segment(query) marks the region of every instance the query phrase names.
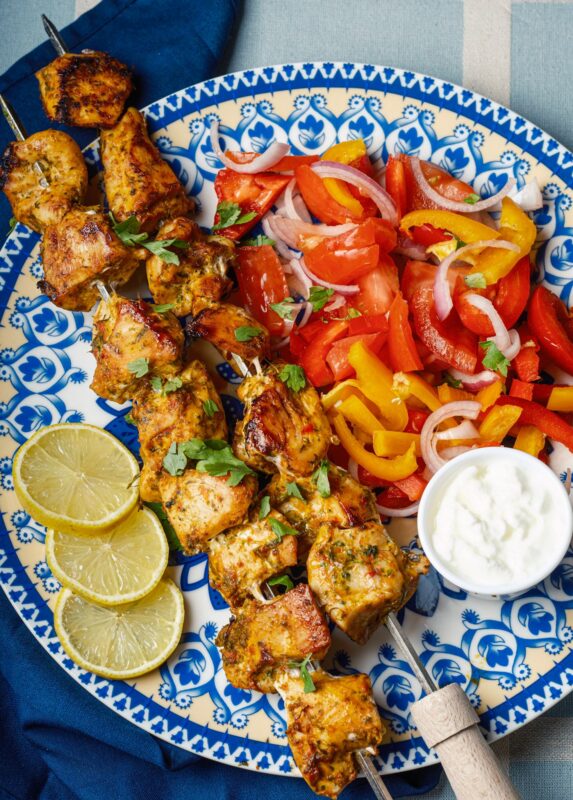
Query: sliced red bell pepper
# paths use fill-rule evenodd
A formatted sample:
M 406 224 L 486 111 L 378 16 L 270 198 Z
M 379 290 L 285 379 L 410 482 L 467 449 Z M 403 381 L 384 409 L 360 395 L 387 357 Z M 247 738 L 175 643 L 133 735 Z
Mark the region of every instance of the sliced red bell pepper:
M 377 499 L 379 504 L 384 507 L 394 509 L 401 509 L 413 504 L 406 492 L 403 491 L 394 483 L 381 491 L 378 495 Z
M 236 272 L 240 293 L 244 304 L 259 321 L 266 326 L 271 333 L 279 335 L 284 331 L 284 322 L 270 306 L 283 300 L 289 295 L 289 290 L 281 263 L 273 247 L 269 245 L 261 246 L 242 246 L 237 249 L 238 262 Z
M 496 405 L 511 405 L 518 406 L 523 409 L 519 419 L 519 425 L 534 425 L 548 437 L 560 442 L 571 451 L 573 451 L 573 427 L 569 424 L 556 413 L 545 408 L 537 402 L 529 401 L 518 397 L 502 396 L 497 400 Z
M 429 224 L 425 224 L 420 226 L 416 226 L 411 229 L 409 233 L 410 237 L 418 244 L 427 247 L 446 241 L 449 239 L 453 238 L 451 234 L 442 229 L 433 226 Z
M 524 382 L 518 379 L 513 379 L 511 385 L 509 395 L 513 397 L 519 397 L 528 400 L 533 400 L 534 392 L 534 386 L 532 383 Z
M 532 294 L 528 311 L 528 325 L 533 335 L 538 341 L 543 352 L 559 366 L 573 376 L 573 342 L 570 337 L 567 329 L 571 322 L 570 315 L 563 302 L 544 286 L 538 286 Z
M 217 174 L 214 184 L 215 191 L 219 202 L 227 202 L 236 203 L 240 208 L 242 216 L 251 212 L 256 215 L 250 221 L 237 225 L 237 224 L 221 229 L 220 234 L 234 240 L 240 239 L 264 216 L 289 183 L 291 177 L 268 173 L 259 173 L 254 175 L 242 174 L 229 169 L 222 169 Z M 217 213 L 215 219 L 216 224 L 221 220 Z
M 404 164 L 402 160 L 393 156 L 389 156 L 386 166 L 385 179 L 386 191 L 389 193 L 395 204 L 398 212 L 398 218 L 401 218 L 407 210 L 408 199 Z
M 423 369 L 423 364 L 416 348 L 409 320 L 409 313 L 408 304 L 403 298 L 399 291 L 394 298 L 389 313 L 389 324 L 388 347 L 390 362 L 393 372 L 408 372 Z
M 322 222 L 329 224 L 337 224 L 360 219 L 352 216 L 349 210 L 339 203 L 331 196 L 320 177 L 307 165 L 301 165 L 294 170 L 297 184 L 307 207 L 312 214 Z
M 431 412 L 420 409 L 414 409 L 408 408 L 408 423 L 405 429 L 405 432 L 416 433 L 421 433 L 423 427 L 430 413 Z
M 348 354 L 351 347 L 356 341 L 362 341 L 374 353 L 377 355 L 386 340 L 387 332 L 378 332 L 376 333 L 363 333 L 346 337 L 338 340 L 332 345 L 326 357 L 326 361 L 333 373 L 334 381 L 343 380 L 352 376 L 355 372 L 348 359 Z
M 348 321 L 340 321 L 324 324 L 322 330 L 317 330 L 316 334 L 301 353 L 299 357 L 300 364 L 305 370 L 308 380 L 316 387 L 321 387 L 332 383 L 334 378 L 332 371 L 326 362 L 326 357 L 333 343 L 344 335 L 348 328 Z
M 463 372 L 473 374 L 477 365 L 477 337 L 463 326 L 454 309 L 446 320 L 440 321 L 435 310 L 433 295 L 433 290 L 431 286 L 422 286 L 414 292 L 410 306 L 412 312 L 415 330 L 422 343 L 435 355 L 442 361 Z
M 348 322 L 349 326 L 348 333 L 352 336 L 371 333 L 388 333 L 388 320 L 386 314 L 372 314 L 370 315 L 364 315 L 349 319 Z

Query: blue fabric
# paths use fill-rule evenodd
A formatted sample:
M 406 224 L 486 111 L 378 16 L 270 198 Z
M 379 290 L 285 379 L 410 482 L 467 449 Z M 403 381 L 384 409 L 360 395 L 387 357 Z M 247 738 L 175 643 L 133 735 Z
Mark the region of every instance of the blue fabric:
M 292 800 L 309 800 L 313 795 L 303 782 L 243 771 L 197 757 L 158 739 L 120 718 L 76 684 L 39 646 L 0 591 L 0 798 L 24 800 L 157 800 L 180 800 L 208 795 L 215 800 L 251 800 L 265 794 L 273 797 L 286 792 Z M 241 12 L 238 0 L 106 0 L 62 32 L 72 51 L 88 47 L 108 51 L 136 68 L 137 84 L 135 103 L 141 106 L 178 89 L 221 72 L 225 49 Z M 16 108 L 30 132 L 48 127 L 40 105 L 34 72 L 54 56 L 50 45 L 44 44 L 16 63 L 0 80 L 0 89 Z M 437 784 L 440 767 L 431 767 L 387 780 L 394 797 L 421 794 Z M 368 798 L 371 793 L 363 780 L 352 785 L 344 794 L 345 800 Z M 6 230 L 11 213 L 4 197 L 0 206 L 0 232 Z M 95 133 L 71 131 L 82 146 L 92 140 Z M 0 125 L 0 149 L 5 147 L 10 138 L 7 126 Z

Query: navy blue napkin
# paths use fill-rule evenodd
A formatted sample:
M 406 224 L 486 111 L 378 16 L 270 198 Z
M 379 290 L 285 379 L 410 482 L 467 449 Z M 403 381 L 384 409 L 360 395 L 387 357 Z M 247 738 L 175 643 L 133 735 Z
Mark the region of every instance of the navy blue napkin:
M 275 777 L 229 767 L 193 755 L 160 740 L 129 723 L 97 701 L 67 675 L 39 646 L 0 591 L 0 800 L 24 800 L 158 800 L 186 800 L 210 796 L 214 800 L 244 800 L 287 793 L 292 800 L 309 800 L 314 796 L 302 781 Z M 88 48 L 105 50 L 134 67 L 137 80 L 135 103 L 140 106 L 221 72 L 226 48 L 240 15 L 240 0 L 105 0 L 62 32 L 71 50 Z M 54 56 L 50 45 L 44 43 L 14 65 L 0 80 L 0 89 L 15 106 L 30 132 L 49 127 L 40 105 L 34 72 Z M 394 797 L 422 794 L 437 784 L 441 768 L 430 767 L 387 779 Z M 365 781 L 358 781 L 345 791 L 343 800 L 367 800 L 371 795 Z M 4 197 L 0 202 L 0 239 L 7 229 L 10 210 Z M 82 146 L 94 139 L 94 132 L 70 131 Z M 0 148 L 4 148 L 11 136 L 7 127 L 0 118 Z

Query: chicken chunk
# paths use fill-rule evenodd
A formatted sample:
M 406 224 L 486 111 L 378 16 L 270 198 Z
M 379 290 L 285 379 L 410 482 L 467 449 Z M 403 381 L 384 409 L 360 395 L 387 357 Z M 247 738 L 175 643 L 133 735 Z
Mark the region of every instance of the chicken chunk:
M 159 489 L 163 506 L 185 552 L 191 554 L 208 550 L 208 541 L 226 529 L 238 524 L 245 517 L 259 487 L 254 475 L 247 475 L 237 486 L 232 486 L 227 480 L 226 476 L 216 477 L 189 467 L 181 476 L 173 476 L 164 471 L 159 479 Z
M 326 524 L 321 526 L 309 553 L 307 563 L 308 581 L 319 602 L 336 625 L 357 643 L 364 644 L 389 613 L 400 609 L 416 591 L 419 576 L 429 571 L 429 563 L 425 556 L 405 552 L 390 538 L 382 524 L 370 522 L 363 525 L 350 528 L 334 528 Z
M 308 382 L 302 390 L 295 392 L 279 379 L 280 363 L 266 368 L 262 374 L 249 377 L 242 382 L 237 391 L 238 398 L 245 404 L 244 418 L 236 426 L 233 446 L 236 455 L 252 467 L 263 472 L 272 473 L 276 471 L 289 475 L 308 476 L 317 468 L 326 455 L 331 436 L 330 424 L 323 410 L 318 393 Z
M 41 246 L 41 251 L 44 270 L 44 280 L 39 283 L 39 287 L 57 306 L 70 310 L 89 311 L 100 296 L 94 282 L 99 279 L 108 285 L 122 285 L 128 281 L 138 267 L 146 259 L 147 253 L 144 249 L 126 247 L 114 232 L 108 215 L 96 209 L 79 207 L 69 211 L 61 221 L 46 227 Z
M 106 399 L 121 402 L 131 398 L 138 391 L 140 378 L 151 372 L 161 377 L 174 377 L 181 369 L 184 340 L 183 331 L 176 317 L 171 312 L 163 313 L 155 312 L 151 305 L 142 300 L 130 300 L 113 294 L 107 302 L 101 302 L 94 315 L 92 345 L 92 351 L 96 361 L 96 367 L 91 387 L 96 394 Z
M 284 517 L 273 509 L 265 519 L 259 519 L 259 509 L 254 509 L 248 521 L 237 526 L 211 540 L 209 548 L 209 580 L 214 589 L 218 590 L 233 610 L 252 597 L 263 599 L 261 587 L 265 581 L 297 563 L 297 537 L 290 535 L 286 535 L 279 539 L 271 527 L 271 518 L 286 524 Z
M 175 239 L 189 243 L 189 248 L 179 251 L 179 264 L 171 264 L 154 255 L 148 260 L 146 266 L 148 283 L 152 296 L 157 304 L 172 303 L 174 313 L 179 317 L 195 314 L 209 301 L 217 301 L 230 290 L 232 283 L 227 275 L 229 267 L 233 265 L 235 247 L 231 241 L 222 237 L 205 237 L 196 223 L 185 217 L 178 217 L 162 224 L 157 234 L 158 240 Z
M 131 72 L 124 64 L 104 52 L 85 51 L 81 53 L 64 53 L 36 73 L 43 107 L 46 115 L 52 121 L 78 127 L 109 128 L 116 124 L 123 111 L 124 105 L 132 90 Z
M 140 480 L 140 496 L 145 502 L 160 502 L 159 483 L 163 459 L 173 442 L 181 442 L 196 438 L 209 439 L 226 439 L 228 432 L 224 413 L 220 398 L 203 363 L 196 360 L 190 362 L 176 377 L 175 386 L 180 383 L 174 390 L 164 381 L 160 387 L 156 379 L 152 383 L 149 378 L 143 379 L 133 401 L 132 416 L 138 429 L 141 455 L 143 462 Z M 207 414 L 204 407 L 211 400 L 217 410 Z
M 286 517 L 290 524 L 301 532 L 298 542 L 299 560 L 304 561 L 321 525 L 326 524 L 336 527 L 350 527 L 379 519 L 374 496 L 370 490 L 359 483 L 346 471 L 330 463 L 327 472 L 330 489 L 330 496 L 324 498 L 317 489 L 315 481 L 308 477 L 296 479 L 296 488 L 287 475 L 275 475 L 267 488 L 272 506 L 277 509 Z M 302 496 L 302 500 L 294 493 L 297 487 Z
M 259 322 L 245 309 L 229 303 L 205 303 L 203 308 L 194 318 L 187 321 L 186 329 L 192 338 L 202 338 L 212 343 L 221 353 L 225 359 L 230 359 L 233 352 L 250 364 L 254 359 L 267 356 L 270 351 L 270 338 L 267 329 Z
M 35 133 L 23 141 L 11 142 L 5 150 L 0 160 L 0 189 L 4 191 L 11 205 L 14 217 L 19 221 L 38 233 L 42 233 L 48 225 L 58 224 L 74 205 L 81 203 L 86 193 L 88 177 L 86 165 L 80 149 L 74 140 L 62 131 L 48 130 Z M 36 162 L 40 164 L 45 180 L 32 167 Z
M 302 661 L 309 655 L 320 661 L 326 655 L 331 643 L 330 631 L 323 615 L 317 606 L 308 585 L 301 584 L 266 604 L 252 600 L 246 602 L 231 622 L 220 631 L 215 644 L 220 648 L 224 671 L 228 681 L 235 687 L 267 693 L 275 691 L 276 668 L 287 667 L 290 661 Z
M 101 133 L 101 158 L 104 169 L 105 189 L 110 209 L 118 221 L 123 221 L 134 215 L 140 224 L 142 230 L 148 232 L 155 231 L 162 220 L 186 214 L 193 209 L 194 203 L 185 193 L 183 188 L 167 162 L 163 159 L 148 135 L 144 116 L 134 107 L 128 109 L 116 126 Z
M 332 798 L 337 798 L 341 791 L 357 777 L 357 770 L 353 755 L 356 751 L 365 749 L 375 754 L 387 731 L 380 717 L 373 695 L 369 676 L 362 674 L 334 677 L 319 669 L 311 674 L 316 691 L 305 693 L 302 679 L 292 671 L 285 671 L 277 679 L 276 686 L 284 700 L 287 720 L 287 737 L 295 762 L 303 777 L 314 792 Z

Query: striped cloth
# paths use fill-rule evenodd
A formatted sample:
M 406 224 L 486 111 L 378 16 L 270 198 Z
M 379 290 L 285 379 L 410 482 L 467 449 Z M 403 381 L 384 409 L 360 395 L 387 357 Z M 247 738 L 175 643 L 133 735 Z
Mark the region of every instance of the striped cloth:
M 229 71 L 296 60 L 338 60 L 385 64 L 422 72 L 464 85 L 507 105 L 573 150 L 573 55 L 570 48 L 573 25 L 573 0 L 327 0 L 246 0 L 243 19 L 229 63 Z M 573 796 L 573 694 L 529 725 L 494 745 L 524 800 L 570 800 Z M 42 0 L 41 6 L 34 0 L 0 0 L 2 43 L 0 50 L 0 73 L 45 38 L 39 15 L 42 10 L 60 27 L 93 6 L 98 0 Z M 430 800 L 453 800 L 454 796 L 444 778 L 437 789 L 425 796 Z

